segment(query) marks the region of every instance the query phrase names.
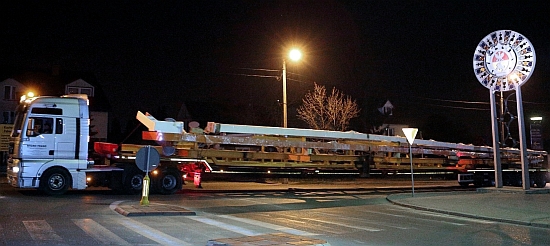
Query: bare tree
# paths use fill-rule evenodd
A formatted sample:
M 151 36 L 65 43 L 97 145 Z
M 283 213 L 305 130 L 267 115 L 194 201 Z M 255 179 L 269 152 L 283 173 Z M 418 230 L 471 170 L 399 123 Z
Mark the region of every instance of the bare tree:
M 343 131 L 348 129 L 350 120 L 358 116 L 360 110 L 357 105 L 356 101 L 352 100 L 350 96 L 347 96 L 335 88 L 333 88 L 331 94 L 327 96 L 326 90 L 324 86 L 320 86 L 315 83 L 313 92 L 309 91 L 302 100 L 303 104 L 297 110 L 299 118 L 307 123 L 310 128 L 324 130 L 338 130 Z

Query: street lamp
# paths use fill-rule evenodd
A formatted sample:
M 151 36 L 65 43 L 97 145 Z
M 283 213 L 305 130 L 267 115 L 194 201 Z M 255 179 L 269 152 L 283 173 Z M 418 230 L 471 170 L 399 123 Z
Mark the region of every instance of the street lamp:
M 29 92 L 25 95 L 22 95 L 20 98 L 20 102 L 24 101 L 29 98 L 31 98 L 35 96 L 33 92 Z
M 287 81 L 286 83 L 287 78 L 286 73 L 286 60 L 287 59 L 283 58 L 283 76 L 282 74 L 283 80 L 283 127 L 286 128 L 287 126 L 287 105 L 286 86 Z M 296 61 L 300 59 L 302 55 L 300 51 L 297 49 L 292 49 L 289 54 L 289 58 L 294 61 Z
M 417 134 L 418 130 L 417 128 L 403 128 L 402 130 L 406 137 L 409 144 L 409 149 L 410 163 L 411 171 L 412 191 L 412 195 L 414 198 L 414 176 L 413 172 L 412 153 L 412 147 L 411 147 Z

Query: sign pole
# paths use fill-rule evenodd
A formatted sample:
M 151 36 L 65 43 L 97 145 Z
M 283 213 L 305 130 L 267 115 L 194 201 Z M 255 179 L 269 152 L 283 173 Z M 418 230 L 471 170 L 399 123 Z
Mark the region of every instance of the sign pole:
M 520 141 L 520 151 L 522 175 L 522 184 L 524 190 L 529 190 L 530 188 L 529 169 L 528 164 L 529 166 L 529 161 L 527 157 L 526 144 L 527 143 L 526 138 L 524 119 L 522 102 L 521 87 L 520 85 L 516 90 L 516 96 L 518 116 L 519 139 Z
M 141 206 L 149 206 L 149 201 L 148 197 L 149 193 L 149 185 L 150 179 L 148 175 L 149 169 L 150 160 L 149 159 L 151 146 L 147 145 L 149 146 L 146 146 L 147 150 L 146 155 L 146 170 L 145 175 L 143 179 L 142 196 L 140 203 Z
M 503 188 L 502 172 L 502 168 L 500 155 L 499 138 L 498 129 L 496 101 L 495 100 L 495 91 L 489 90 L 490 94 L 491 114 L 492 131 L 493 139 L 493 158 L 495 170 L 495 188 Z
M 414 197 L 414 174 L 413 169 L 412 152 L 412 143 L 409 143 L 409 148 L 410 164 L 411 174 L 412 190 L 412 197 Z
M 414 198 L 414 179 L 413 164 L 412 149 L 412 145 L 417 134 L 418 130 L 417 128 L 403 128 L 402 130 L 406 137 L 409 144 L 409 151 L 410 163 L 411 171 L 412 191 L 412 195 Z

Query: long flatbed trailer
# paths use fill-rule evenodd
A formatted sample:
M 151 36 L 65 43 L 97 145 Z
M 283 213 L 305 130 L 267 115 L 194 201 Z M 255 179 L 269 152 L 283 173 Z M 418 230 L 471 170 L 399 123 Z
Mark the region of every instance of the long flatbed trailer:
M 150 129 L 142 134 L 143 140 L 152 140 L 179 156 L 202 159 L 211 164 L 213 170 L 226 170 L 248 168 L 254 168 L 268 172 L 274 170 L 316 170 L 320 171 L 341 170 L 357 170 L 364 176 L 368 176 L 371 171 L 386 172 L 399 172 L 410 171 L 409 145 L 405 137 L 368 134 L 351 131 L 346 132 L 274 127 L 227 124 L 209 122 L 202 134 L 169 129 L 169 122 L 159 121 L 149 115 L 138 112 L 137 118 Z M 452 172 L 462 174 L 475 173 L 477 169 L 485 171 L 493 166 L 493 147 L 416 139 L 411 147 L 413 168 L 417 171 L 444 172 Z M 527 150 L 531 169 L 537 173 L 537 179 L 540 185 L 548 172 L 547 155 L 545 151 Z M 505 171 L 512 172 L 520 166 L 520 150 L 512 148 L 501 148 L 502 165 Z M 480 184 L 472 180 L 470 183 Z

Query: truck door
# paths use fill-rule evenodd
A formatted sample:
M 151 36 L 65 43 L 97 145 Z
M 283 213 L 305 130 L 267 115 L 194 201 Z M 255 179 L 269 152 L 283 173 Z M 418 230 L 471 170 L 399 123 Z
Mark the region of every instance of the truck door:
M 32 159 L 54 159 L 55 150 L 55 135 L 52 130 L 54 119 L 47 117 L 31 117 L 28 122 L 26 136 L 28 140 L 23 142 L 22 146 L 23 150 L 23 155 L 32 156 Z
M 78 159 L 77 154 L 77 142 L 76 138 L 77 132 L 75 132 L 76 126 L 76 119 L 72 118 L 56 118 L 56 126 L 55 130 L 56 138 L 56 142 L 55 159 Z

